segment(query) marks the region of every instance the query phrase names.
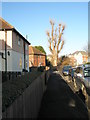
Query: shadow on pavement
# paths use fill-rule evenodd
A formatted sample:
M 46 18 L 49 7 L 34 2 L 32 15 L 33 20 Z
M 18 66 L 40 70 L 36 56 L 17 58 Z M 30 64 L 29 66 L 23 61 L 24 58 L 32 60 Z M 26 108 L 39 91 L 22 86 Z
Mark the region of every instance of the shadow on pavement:
M 81 88 L 80 90 L 76 92 L 76 93 L 84 103 L 86 103 L 85 100 L 85 96 L 83 94 Z
M 86 120 L 90 119 L 88 117 L 88 112 L 86 107 L 85 106 L 72 91 L 68 85 L 62 78 L 59 74 L 53 73 L 52 73 L 48 81 L 48 84 L 46 92 L 44 93 L 42 101 L 41 106 L 38 117 L 38 119 L 49 118 L 68 118 L 75 119 L 73 118 L 88 119 Z

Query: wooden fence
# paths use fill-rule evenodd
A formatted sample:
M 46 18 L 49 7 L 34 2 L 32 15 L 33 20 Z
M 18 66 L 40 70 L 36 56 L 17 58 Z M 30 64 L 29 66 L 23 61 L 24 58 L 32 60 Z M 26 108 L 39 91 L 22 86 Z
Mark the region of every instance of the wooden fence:
M 30 84 L 31 85 L 27 88 L 26 89 L 21 96 L 20 96 L 12 103 L 10 107 L 9 106 L 3 114 L 2 112 L 2 118 L 37 118 L 40 107 L 41 102 L 44 91 L 45 92 L 47 84 L 48 79 L 50 75 L 50 71 L 48 70 L 47 72 L 43 72 L 41 76 L 40 76 Z

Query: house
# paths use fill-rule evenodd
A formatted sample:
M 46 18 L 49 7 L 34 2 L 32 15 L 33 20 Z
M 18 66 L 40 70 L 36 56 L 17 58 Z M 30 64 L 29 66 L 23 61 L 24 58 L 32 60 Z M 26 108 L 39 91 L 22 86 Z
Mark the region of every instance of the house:
M 29 46 L 29 67 L 33 67 L 44 66 L 46 65 L 46 55 L 36 48 L 32 46 Z
M 47 54 L 47 58 L 51 63 L 52 61 L 52 55 L 50 53 L 48 56 Z
M 22 72 L 23 69 L 25 69 L 29 71 L 29 46 L 30 44 L 27 39 L 20 34 L 16 29 L 2 18 L 0 18 L 0 71 L 5 71 Z
M 88 62 L 88 53 L 85 51 L 77 51 L 72 54 L 68 54 L 70 55 L 68 56 L 71 60 L 71 62 L 72 60 L 74 65 L 78 65 L 83 64 Z
M 76 66 L 77 65 L 77 61 L 74 57 L 73 54 L 69 54 L 68 56 L 70 59 L 70 65 L 72 66 Z

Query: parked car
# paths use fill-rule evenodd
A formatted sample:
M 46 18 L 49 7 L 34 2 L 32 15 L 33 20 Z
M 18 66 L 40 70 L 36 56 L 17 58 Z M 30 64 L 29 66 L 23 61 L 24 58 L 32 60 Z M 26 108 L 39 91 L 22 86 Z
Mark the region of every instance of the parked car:
M 68 76 L 69 74 L 69 69 L 73 67 L 69 65 L 66 66 L 64 66 L 62 70 L 62 74 L 65 76 Z
M 88 107 L 90 108 L 90 65 L 85 65 L 87 66 L 81 66 L 77 67 L 76 72 L 75 70 L 74 76 L 76 84 L 79 88 L 79 91 L 81 89 L 83 93 L 88 100 L 88 104 L 89 106 Z
M 73 80 L 74 78 L 74 73 L 76 69 L 76 67 L 71 67 L 73 68 L 69 68 L 68 79 L 68 80 L 73 81 L 75 80 Z

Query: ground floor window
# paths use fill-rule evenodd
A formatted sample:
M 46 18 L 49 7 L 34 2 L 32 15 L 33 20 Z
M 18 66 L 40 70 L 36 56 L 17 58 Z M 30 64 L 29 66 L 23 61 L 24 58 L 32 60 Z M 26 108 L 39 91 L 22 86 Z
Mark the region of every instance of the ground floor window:
M 22 69 L 22 58 L 20 58 L 20 69 Z

